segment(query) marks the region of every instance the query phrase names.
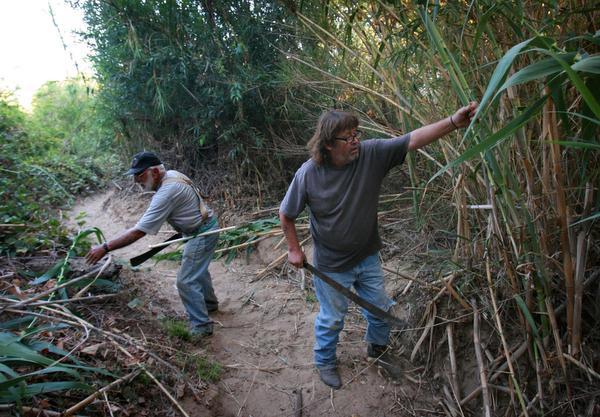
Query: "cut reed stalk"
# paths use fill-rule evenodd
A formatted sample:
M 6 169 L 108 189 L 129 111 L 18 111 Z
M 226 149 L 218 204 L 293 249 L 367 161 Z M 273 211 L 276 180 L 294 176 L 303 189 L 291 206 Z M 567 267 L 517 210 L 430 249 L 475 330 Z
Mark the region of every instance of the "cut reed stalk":
M 568 227 L 569 223 L 568 216 L 568 210 L 563 183 L 563 171 L 560 156 L 561 156 L 560 145 L 557 143 L 560 139 L 553 100 L 549 97 L 543 110 L 543 123 L 544 131 L 551 143 L 552 175 L 555 192 L 556 206 L 560 227 L 560 239 L 563 258 L 563 270 L 567 299 L 567 330 L 570 344 L 571 345 L 573 334 L 574 292 L 573 265 L 571 254 L 571 247 Z M 550 95 L 551 91 L 549 87 L 546 87 L 546 94 Z
M 546 298 L 545 302 L 548 314 L 556 349 L 558 359 L 564 376 L 567 393 L 567 398 L 571 401 L 572 395 L 571 387 L 569 379 L 569 375 L 563 355 L 562 343 L 560 337 L 560 331 L 557 324 L 555 312 L 550 299 Z
M 447 336 L 448 348 L 450 363 L 450 379 L 452 386 L 453 392 L 457 402 L 460 403 L 461 397 L 461 393 L 460 386 L 458 380 L 458 373 L 457 368 L 456 357 L 454 347 L 453 324 L 451 323 L 446 326 Z
M 589 244 L 589 230 L 590 226 L 583 227 L 578 234 L 577 240 L 576 263 L 574 285 L 574 301 L 573 324 L 573 334 L 572 345 L 573 349 L 572 356 L 578 358 L 581 350 L 582 322 L 582 310 L 584 283 L 584 277 L 586 266 L 587 255 Z M 587 182 L 586 187 L 582 217 L 588 217 L 591 211 L 593 196 L 593 188 L 590 182 Z
M 481 387 L 482 398 L 484 410 L 484 417 L 492 417 L 490 400 L 485 367 L 483 361 L 480 339 L 480 316 L 476 300 L 472 298 L 471 303 L 473 307 L 473 340 L 476 359 L 479 370 L 479 376 Z
M 522 408 L 526 415 L 527 415 L 525 404 L 523 399 L 523 395 L 516 377 L 511 359 L 509 355 L 509 348 L 505 336 L 496 301 L 495 293 L 493 288 L 489 258 L 486 256 L 486 274 L 489 293 L 490 291 L 490 297 L 494 311 L 494 317 L 497 329 L 498 330 L 506 357 L 507 364 L 510 372 L 510 378 L 515 387 L 518 398 Z

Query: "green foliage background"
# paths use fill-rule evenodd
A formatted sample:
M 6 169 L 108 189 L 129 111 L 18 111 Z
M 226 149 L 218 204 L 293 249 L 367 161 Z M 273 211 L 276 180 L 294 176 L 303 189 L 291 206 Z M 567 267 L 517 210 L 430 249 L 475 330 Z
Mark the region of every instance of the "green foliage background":
M 132 153 L 146 147 L 158 151 L 172 165 L 189 172 L 207 164 L 217 169 L 216 160 L 236 171 L 239 178 L 250 177 L 254 182 L 257 175 L 265 187 L 282 187 L 280 157 L 272 137 L 297 128 L 288 124 L 285 91 L 277 74 L 283 57 L 280 51 L 294 48 L 294 27 L 288 23 L 288 12 L 274 1 L 213 1 L 209 2 L 152 0 L 144 2 L 86 0 L 78 3 L 85 13 L 88 30 L 85 36 L 94 50 L 93 62 L 101 85 L 100 98 L 102 110 L 117 122 L 118 139 Z
M 24 112 L 16 103 L 10 92 L 0 92 L 0 209 L 1 237 L 0 250 L 1 254 L 22 254 L 43 249 L 56 249 L 67 243 L 67 234 L 62 225 L 57 210 L 72 203 L 75 196 L 92 192 L 107 178 L 111 177 L 119 166 L 117 155 L 111 152 L 112 134 L 110 128 L 96 112 L 95 98 L 90 88 L 81 80 L 69 80 L 62 82 L 48 82 L 35 95 L 31 114 Z

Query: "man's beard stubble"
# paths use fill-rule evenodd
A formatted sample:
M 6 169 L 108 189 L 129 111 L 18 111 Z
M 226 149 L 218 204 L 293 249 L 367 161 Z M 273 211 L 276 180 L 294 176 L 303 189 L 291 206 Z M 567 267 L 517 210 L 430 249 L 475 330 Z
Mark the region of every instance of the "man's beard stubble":
M 143 188 L 145 192 L 148 192 L 153 191 L 153 180 L 152 176 L 148 176 L 142 185 Z

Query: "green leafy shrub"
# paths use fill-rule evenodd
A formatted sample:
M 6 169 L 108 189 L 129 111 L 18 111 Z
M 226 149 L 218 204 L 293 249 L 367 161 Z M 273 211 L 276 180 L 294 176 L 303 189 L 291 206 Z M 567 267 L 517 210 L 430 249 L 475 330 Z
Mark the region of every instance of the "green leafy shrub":
M 93 390 L 93 384 L 103 377 L 114 378 L 115 374 L 100 367 L 91 366 L 81 361 L 73 351 L 67 351 L 62 347 L 65 340 L 62 336 L 72 327 L 69 323 L 39 323 L 47 319 L 32 315 L 12 316 L 16 318 L 8 319 L 8 315 L 14 312 L 3 313 L 4 320 L 0 322 L 0 403 L 13 403 L 20 404 L 27 403 L 34 397 L 45 396 L 64 391 L 78 391 L 84 396 Z M 82 285 L 83 281 L 72 280 L 68 273 L 68 260 L 75 253 L 75 249 L 87 235 L 94 233 L 99 239 L 102 233 L 97 229 L 89 229 L 79 234 L 74 238 L 66 257 L 45 273 L 21 288 L 33 291 L 50 279 L 56 278 L 57 284 L 66 283 L 65 287 L 45 296 L 41 301 L 48 301 L 59 298 L 65 301 L 69 299 L 68 287 L 75 289 Z M 5 285 L 0 294 L 4 299 L 15 299 Z M 29 308 L 36 308 L 17 302 L 11 306 L 24 312 Z M 97 280 L 89 285 L 102 286 L 101 280 Z
M 86 88 L 79 80 L 70 80 L 63 83 L 49 83 L 42 87 L 34 99 L 34 107 L 31 116 L 21 110 L 10 93 L 0 91 L 0 193 L 0 254 L 23 254 L 43 249 L 60 247 L 67 244 L 67 233 L 59 220 L 55 209 L 69 206 L 77 194 L 88 193 L 100 186 L 103 180 L 113 174 L 113 170 L 119 166 L 115 157 L 107 152 L 113 149 L 107 145 L 110 139 L 109 130 L 94 118 L 94 98 L 85 94 Z

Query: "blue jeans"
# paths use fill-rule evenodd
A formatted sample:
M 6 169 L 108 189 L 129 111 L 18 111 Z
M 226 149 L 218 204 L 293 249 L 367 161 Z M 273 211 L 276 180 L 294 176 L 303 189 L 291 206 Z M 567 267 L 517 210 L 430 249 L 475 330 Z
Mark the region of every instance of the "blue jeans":
M 181 267 L 177 275 L 177 287 L 180 297 L 189 317 L 191 331 L 198 330 L 212 323 L 208 316 L 207 304 L 212 307 L 216 307 L 219 304 L 212 285 L 211 275 L 208 268 L 213 256 L 218 239 L 219 234 L 217 233 L 212 235 L 197 237 L 186 242 L 183 254 Z M 214 230 L 218 228 L 216 221 L 213 226 L 207 230 Z
M 344 319 L 348 309 L 349 300 L 326 283 L 315 276 L 314 283 L 317 298 L 320 304 L 320 309 L 314 324 L 315 333 L 314 358 L 317 369 L 330 369 L 336 367 L 336 348 L 339 338 L 339 334 L 344 325 Z M 378 252 L 361 261 L 358 265 L 345 272 L 328 272 L 327 275 L 348 289 L 353 286 L 357 294 L 362 298 L 386 311 L 395 304 L 385 293 L 384 282 Z M 367 329 L 365 338 L 367 342 L 379 345 L 385 345 L 389 342 L 390 327 L 387 323 L 362 308 L 363 314 L 367 320 Z

